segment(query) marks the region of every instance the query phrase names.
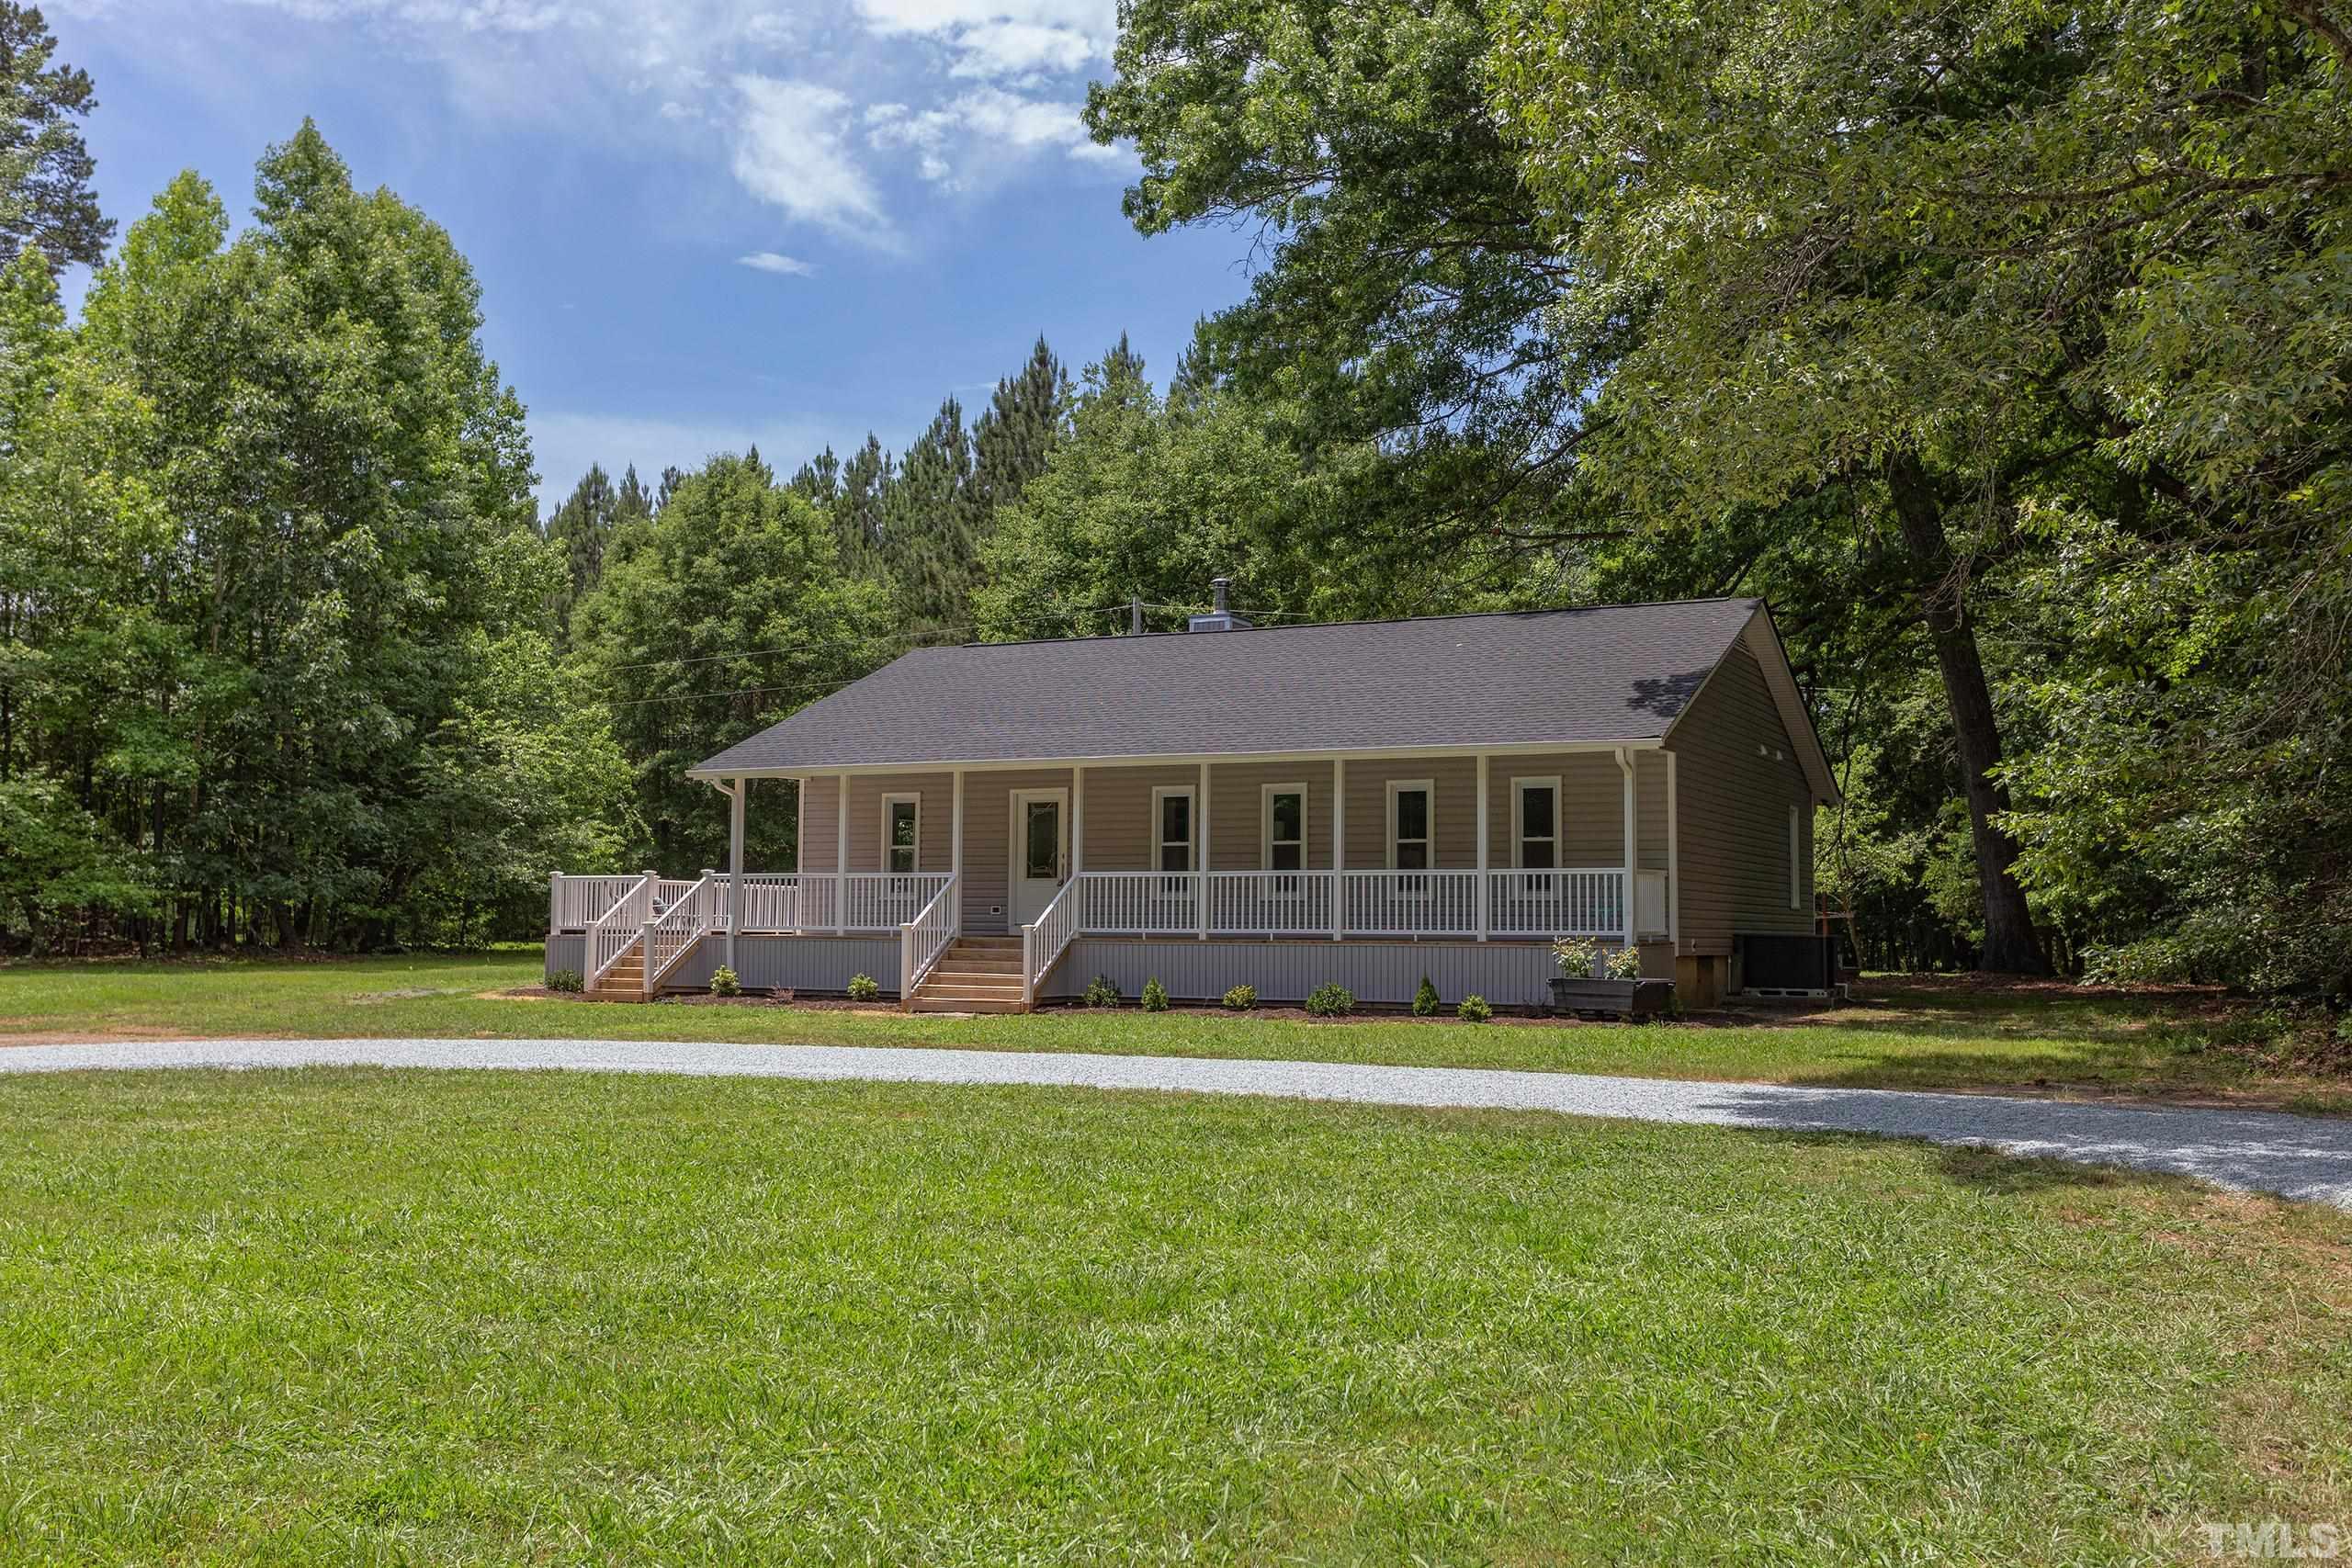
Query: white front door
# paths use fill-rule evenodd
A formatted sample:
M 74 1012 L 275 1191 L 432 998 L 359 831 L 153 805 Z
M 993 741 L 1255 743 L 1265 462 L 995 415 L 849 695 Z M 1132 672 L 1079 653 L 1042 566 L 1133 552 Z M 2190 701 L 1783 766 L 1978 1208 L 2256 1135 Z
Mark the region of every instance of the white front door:
M 1067 790 L 1012 791 L 1012 797 L 1009 896 L 1010 929 L 1015 931 L 1035 921 L 1062 887 L 1069 859 Z

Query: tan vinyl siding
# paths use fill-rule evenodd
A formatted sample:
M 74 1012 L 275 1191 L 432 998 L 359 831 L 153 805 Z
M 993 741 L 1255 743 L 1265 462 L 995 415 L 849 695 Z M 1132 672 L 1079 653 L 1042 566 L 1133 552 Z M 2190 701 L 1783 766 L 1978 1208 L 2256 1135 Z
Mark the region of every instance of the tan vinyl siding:
M 1497 870 L 1514 867 L 1517 858 L 1517 781 L 1558 778 L 1561 791 L 1560 865 L 1565 868 L 1615 868 L 1623 866 L 1623 780 L 1613 752 L 1499 756 L 1489 759 L 1489 865 Z
M 800 789 L 800 836 L 797 870 L 811 874 L 829 874 L 835 871 L 837 776 L 817 776 L 803 780 Z
M 1759 667 L 1745 649 L 1735 649 L 1679 722 L 1668 742 L 1679 757 L 1676 774 L 1682 949 L 1686 954 L 1727 955 L 1735 932 L 1802 932 L 1813 930 L 1810 790 Z M 1792 909 L 1788 896 L 1788 808 L 1799 806 L 1799 900 Z
M 1351 759 L 1346 769 L 1346 863 L 1351 870 L 1382 869 L 1388 864 L 1387 784 L 1389 781 L 1430 780 L 1435 791 L 1431 869 L 1464 869 L 1475 866 L 1476 761 L 1467 755 L 1456 758 L 1419 759 L 1408 761 Z
M 972 771 L 966 773 L 966 800 L 963 927 L 967 931 L 1000 934 L 1009 929 L 1007 910 L 1010 868 L 1011 795 L 1016 790 L 1069 789 L 1071 771 L 1066 768 L 1010 771 Z M 1090 787 L 1090 817 L 1093 803 Z
M 1638 868 L 1662 872 L 1668 869 L 1668 794 L 1667 789 L 1668 761 L 1662 750 L 1647 750 L 1634 752 L 1636 784 Z
M 1159 787 L 1197 788 L 1197 766 L 1172 765 L 1137 768 L 1088 768 L 1085 773 L 1083 867 L 1093 871 L 1155 870 L 1152 792 Z
M 1308 870 L 1329 870 L 1331 843 L 1331 765 L 1327 761 L 1292 762 L 1220 764 L 1213 766 L 1209 818 L 1211 847 L 1210 869 L 1219 871 L 1253 871 L 1264 869 L 1264 786 L 1271 784 L 1305 785 L 1304 863 Z
M 862 774 L 850 777 L 847 870 L 854 873 L 884 870 L 882 802 L 885 796 L 915 795 L 919 800 L 918 870 L 942 873 L 951 868 L 953 776 L 946 773 L 911 773 L 904 774 Z M 828 776 L 810 778 L 803 787 L 801 869 L 811 872 L 832 872 L 837 833 L 837 779 Z

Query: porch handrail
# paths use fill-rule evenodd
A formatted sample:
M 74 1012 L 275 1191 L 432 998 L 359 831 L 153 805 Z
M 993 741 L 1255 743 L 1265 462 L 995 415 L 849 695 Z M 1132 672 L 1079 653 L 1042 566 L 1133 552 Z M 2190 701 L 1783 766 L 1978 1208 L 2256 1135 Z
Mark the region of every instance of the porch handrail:
M 616 963 L 638 942 L 650 916 L 655 876 L 649 874 L 632 879 L 632 886 L 589 927 L 583 942 L 583 959 L 589 969 L 582 987 L 595 991 Z
M 1089 870 L 1073 876 L 1077 933 L 1128 936 L 1206 934 L 1261 937 L 1476 938 L 1480 929 L 1480 874 L 1473 869 L 1174 872 Z M 1622 935 L 1628 892 L 1623 867 L 1488 870 L 1484 886 L 1489 934 L 1509 938 Z
M 723 923 L 726 907 L 723 892 L 724 878 L 716 874 L 708 874 L 684 886 L 644 928 L 646 945 L 645 968 L 647 995 L 654 994 L 660 982 L 690 953 L 699 939 Z
M 555 873 L 550 879 L 549 931 L 583 929 L 593 924 L 643 880 L 642 874 L 575 875 Z
M 1034 1005 L 1037 986 L 1074 939 L 1078 929 L 1077 908 L 1082 874 L 1068 878 L 1035 922 L 1021 927 L 1023 944 L 1023 976 L 1022 1000 Z
M 1528 869 L 1489 872 L 1490 931 L 1502 937 L 1539 937 L 1578 936 L 1623 938 L 1629 891 L 1623 867 Z
M 960 931 L 959 878 L 951 873 L 944 886 L 913 919 L 900 926 L 900 999 L 910 998 L 918 987 L 928 978 Z

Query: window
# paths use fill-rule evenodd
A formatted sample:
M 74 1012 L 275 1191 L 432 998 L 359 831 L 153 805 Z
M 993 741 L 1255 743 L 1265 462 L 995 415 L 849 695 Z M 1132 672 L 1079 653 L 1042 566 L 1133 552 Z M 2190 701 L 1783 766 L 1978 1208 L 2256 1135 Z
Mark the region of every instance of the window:
M 1391 782 L 1388 786 L 1388 855 L 1391 870 L 1423 871 L 1432 867 L 1434 802 L 1433 784 L 1427 780 Z M 1419 892 L 1428 885 L 1417 877 L 1399 884 L 1400 891 Z
M 1028 881 L 1057 880 L 1060 877 L 1060 804 L 1058 800 L 1030 800 L 1025 803 L 1022 878 Z
M 1270 871 L 1304 871 L 1306 823 L 1306 785 L 1288 784 L 1265 785 L 1262 811 L 1264 836 L 1261 857 L 1263 868 Z
M 1557 776 L 1515 780 L 1514 863 L 1521 869 L 1549 871 L 1559 868 L 1560 809 L 1560 784 Z
M 1802 812 L 1799 805 L 1792 804 L 1788 808 L 1788 892 L 1789 907 L 1792 909 L 1801 908 L 1802 882 L 1801 851 L 1802 847 Z
M 883 840 L 883 870 L 893 873 L 910 874 L 919 870 L 920 795 L 905 795 L 882 796 Z
M 1194 865 L 1194 809 L 1193 790 L 1183 787 L 1162 787 L 1153 791 L 1154 849 L 1156 867 L 1164 874 L 1188 874 Z

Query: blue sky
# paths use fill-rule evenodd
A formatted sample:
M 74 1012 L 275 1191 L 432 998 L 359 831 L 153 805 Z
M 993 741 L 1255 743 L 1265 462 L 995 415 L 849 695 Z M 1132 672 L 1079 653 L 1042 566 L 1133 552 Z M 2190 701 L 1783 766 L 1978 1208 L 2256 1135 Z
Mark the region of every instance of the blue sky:
M 128 223 L 178 169 L 196 167 L 242 216 L 256 156 L 311 115 L 365 186 L 387 185 L 450 230 L 483 284 L 486 345 L 528 406 L 543 493 L 559 500 L 591 459 L 653 473 L 753 441 L 786 471 L 826 443 L 845 450 L 871 430 L 901 450 L 952 390 L 972 412 L 1043 331 L 1074 372 L 1125 331 L 1163 381 L 1198 316 L 1242 295 L 1249 235 L 1217 228 L 1142 240 L 1120 216 L 1119 196 L 1136 170 L 1130 151 L 1092 146 L 1077 118 L 1088 80 L 1108 73 L 1114 0 L 47 0 L 62 57 L 92 72 L 101 105 L 86 126 L 107 211 Z

